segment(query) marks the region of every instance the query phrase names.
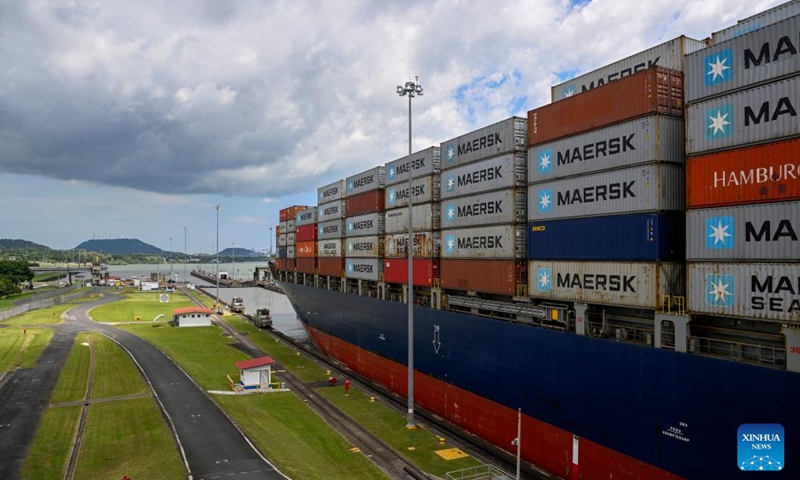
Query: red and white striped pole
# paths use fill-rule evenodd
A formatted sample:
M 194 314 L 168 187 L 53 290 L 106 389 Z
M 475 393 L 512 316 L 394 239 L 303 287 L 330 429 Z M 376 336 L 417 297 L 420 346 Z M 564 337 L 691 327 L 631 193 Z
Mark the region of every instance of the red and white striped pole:
M 570 474 L 569 476 L 570 480 L 578 480 L 579 476 L 579 438 L 577 435 L 573 435 L 573 440 L 572 461 L 570 467 Z

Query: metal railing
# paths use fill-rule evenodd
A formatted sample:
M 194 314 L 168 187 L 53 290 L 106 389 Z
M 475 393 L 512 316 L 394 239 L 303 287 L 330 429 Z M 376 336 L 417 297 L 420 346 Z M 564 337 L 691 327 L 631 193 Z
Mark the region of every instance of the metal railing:
M 693 336 L 690 339 L 690 351 L 693 353 L 710 355 L 722 357 L 744 362 L 766 365 L 780 366 L 784 366 L 786 362 L 786 352 L 785 348 L 727 340 Z
M 451 472 L 447 472 L 445 478 L 447 480 L 513 480 L 514 477 L 491 465 L 481 465 Z
M 64 303 L 74 298 L 80 297 L 87 294 L 92 290 L 81 290 L 77 292 L 68 294 L 62 294 L 59 295 L 33 301 L 4 310 L 0 311 L 0 321 L 22 314 L 31 310 L 50 307 Z
M 587 320 L 586 325 L 588 334 L 595 337 L 608 338 L 631 343 L 639 343 L 652 345 L 653 337 L 653 330 L 649 328 L 639 327 L 630 324 L 620 325 L 607 322 L 604 329 L 602 322 Z

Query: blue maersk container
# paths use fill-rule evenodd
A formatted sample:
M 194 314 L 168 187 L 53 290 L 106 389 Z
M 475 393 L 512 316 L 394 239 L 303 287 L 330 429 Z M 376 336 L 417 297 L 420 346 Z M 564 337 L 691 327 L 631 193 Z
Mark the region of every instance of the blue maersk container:
M 287 247 L 285 246 L 279 246 L 281 247 L 277 247 L 277 254 L 276 258 L 280 258 L 283 259 L 287 258 Z
M 676 262 L 685 260 L 685 212 L 667 212 L 658 214 L 650 213 L 529 222 L 528 228 L 528 258 L 540 260 L 656 261 Z

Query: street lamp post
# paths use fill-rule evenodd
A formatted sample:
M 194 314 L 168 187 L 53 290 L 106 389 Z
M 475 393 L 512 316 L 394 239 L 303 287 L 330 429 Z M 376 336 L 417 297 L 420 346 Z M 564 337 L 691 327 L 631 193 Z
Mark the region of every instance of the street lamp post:
M 234 275 L 235 275 L 235 242 L 233 242 L 232 245 L 232 270 L 231 274 Z M 236 281 L 238 279 L 234 277 L 234 281 Z
M 174 281 L 173 272 L 173 237 L 170 237 L 170 281 Z
M 188 283 L 187 270 L 187 227 L 185 226 L 183 227 L 184 231 L 184 275 L 183 280 L 184 278 L 184 284 Z
M 219 303 L 219 211 L 222 207 L 220 205 L 216 205 L 214 208 L 216 212 L 216 261 L 215 265 L 216 283 L 216 302 Z
M 408 190 L 407 194 L 408 202 L 408 294 L 407 298 L 408 310 L 408 412 L 406 428 L 416 428 L 414 418 L 414 345 L 413 338 L 414 330 L 413 307 L 414 302 L 413 289 L 413 222 L 412 209 L 413 205 L 412 196 L 412 174 L 411 161 L 409 157 L 408 180 Z M 412 155 L 412 98 L 423 95 L 423 87 L 418 84 L 418 76 L 415 76 L 415 82 L 407 81 L 404 86 L 397 86 L 396 90 L 399 96 L 408 96 L 408 155 Z

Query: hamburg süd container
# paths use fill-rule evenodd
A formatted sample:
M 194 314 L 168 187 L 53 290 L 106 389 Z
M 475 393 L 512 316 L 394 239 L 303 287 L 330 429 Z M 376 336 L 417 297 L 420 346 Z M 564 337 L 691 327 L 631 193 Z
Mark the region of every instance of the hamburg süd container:
M 528 179 L 530 184 L 564 177 L 593 173 L 612 169 L 659 162 L 680 164 L 684 164 L 684 122 L 678 118 L 660 115 L 653 115 L 543 144 L 538 145 L 529 149 Z
M 528 112 L 528 136 L 529 146 L 537 145 L 646 115 L 659 114 L 681 117 L 683 113 L 683 72 L 659 67 L 653 67 L 577 96 L 543 106 Z
M 800 202 L 779 202 L 707 209 L 691 210 L 687 212 L 687 260 L 692 261 L 702 260 L 723 261 L 800 261 Z
M 286 223 L 287 227 L 286 232 L 289 233 L 294 233 L 296 230 L 296 222 L 294 218 L 290 218 Z
M 312 224 L 317 222 L 317 208 L 318 207 L 314 206 L 297 212 L 295 222 L 295 226 L 298 227 Z
M 295 259 L 296 257 L 296 249 L 295 245 L 290 245 L 286 247 L 287 249 L 287 258 L 290 259 Z
M 277 246 L 282 247 L 286 246 L 287 244 L 287 234 L 280 234 L 282 235 L 278 236 L 277 242 Z
M 325 239 L 338 239 L 344 237 L 344 220 L 332 220 L 327 222 L 319 223 L 317 227 L 318 232 L 317 237 L 318 240 Z
M 346 202 L 346 211 L 348 216 L 355 216 L 367 213 L 379 212 L 383 212 L 385 203 L 384 193 L 384 189 L 377 189 L 365 193 L 354 195 L 348 195 Z
M 477 227 L 443 230 L 441 234 L 442 242 L 440 257 L 444 259 L 449 258 L 476 259 L 484 258 L 491 259 L 526 259 L 526 230 L 524 225 L 495 225 L 493 226 Z
M 441 221 L 440 210 L 442 206 L 438 203 L 429 203 L 425 204 L 413 204 L 412 209 L 413 231 L 428 231 L 440 229 Z M 408 207 L 388 210 L 384 213 L 385 217 L 385 234 L 408 232 Z
M 296 236 L 296 242 L 311 241 L 317 240 L 318 224 L 309 224 L 297 227 Z
M 377 281 L 382 277 L 384 265 L 383 259 L 373 258 L 345 258 L 345 273 L 348 278 Z
M 431 175 L 440 171 L 441 165 L 440 147 L 431 147 L 388 163 L 385 165 L 386 169 L 386 186 L 393 185 L 402 182 L 407 182 L 409 177 L 409 171 L 412 171 L 413 178 L 421 177 Z
M 442 175 L 441 198 L 443 199 L 475 194 L 493 190 L 506 189 L 525 186 L 526 182 L 527 156 L 524 152 L 513 152 L 448 170 Z
M 335 201 L 318 205 L 318 222 L 322 222 L 345 218 L 346 214 L 346 200 L 337 200 Z
M 298 211 L 304 210 L 308 208 L 308 206 L 303 206 L 297 205 L 295 206 L 289 207 L 279 210 L 279 221 L 283 222 L 294 219 Z
M 380 235 L 384 234 L 384 221 L 385 223 L 384 213 L 379 213 L 377 212 L 346 218 L 346 229 L 345 236 L 350 237 L 372 235 Z
M 440 232 L 427 231 L 429 232 L 414 232 L 413 245 L 413 257 L 418 258 L 430 258 L 439 256 L 440 240 L 441 237 Z M 384 250 L 386 258 L 408 258 L 408 233 L 402 233 L 396 234 L 385 235 L 384 240 Z
M 317 253 L 317 241 L 307 241 L 305 242 L 298 242 L 295 247 L 295 258 L 304 258 L 315 257 Z
M 338 239 L 320 240 L 317 241 L 317 256 L 321 258 L 326 257 L 343 257 L 342 246 L 342 240 L 337 238 Z
M 335 201 L 344 199 L 346 195 L 345 190 L 346 181 L 343 179 L 317 189 L 318 193 L 318 205 L 329 203 Z
M 686 145 L 687 155 L 725 149 L 763 142 L 778 140 L 800 134 L 800 119 L 797 114 L 800 105 L 797 100 L 800 96 L 800 76 L 756 87 L 721 97 L 693 104 L 686 109 Z
M 424 258 L 413 259 L 413 282 L 414 286 L 422 286 L 429 287 L 433 285 L 433 280 L 439 277 L 439 263 L 438 259 Z M 399 258 L 397 259 L 390 259 L 388 258 L 384 260 L 384 279 L 387 283 L 408 284 L 408 260 Z
M 681 212 L 666 212 L 664 213 L 642 213 L 623 215 L 590 217 L 556 220 L 546 220 L 531 222 L 528 226 L 528 258 L 532 260 L 558 260 L 680 262 L 685 261 L 685 214 Z
M 347 257 L 368 258 L 372 258 L 383 257 L 384 243 L 382 236 L 373 235 L 375 236 L 351 237 L 345 238 L 346 250 L 345 252 Z
M 441 206 L 442 218 L 441 225 L 443 229 L 499 224 L 511 224 L 525 221 L 526 205 L 526 192 L 524 188 L 498 191 L 486 192 L 480 194 L 450 199 L 442 201 Z
M 320 275 L 342 277 L 345 268 L 344 263 L 344 258 L 340 257 L 331 257 L 323 258 L 317 258 L 317 270 Z
M 412 179 L 411 193 L 413 203 L 420 203 L 420 204 L 438 201 L 440 198 L 441 178 L 439 173 L 422 177 Z M 385 190 L 385 207 L 389 209 L 407 207 L 409 194 L 408 181 L 389 186 Z
M 800 14 L 800 2 L 794 1 L 789 1 L 772 8 L 740 20 L 734 25 L 719 31 L 712 33 L 711 40 L 712 45 L 735 38 L 762 28 L 790 17 Z
M 526 146 L 527 122 L 525 118 L 512 117 L 495 124 L 482 128 L 441 143 L 442 169 L 445 170 L 494 156 L 516 151 L 525 152 Z
M 798 32 L 800 31 L 800 15 L 798 15 L 721 43 L 690 55 L 686 57 L 685 82 L 685 99 L 688 104 L 702 99 L 736 91 L 752 86 L 772 81 L 780 77 L 800 75 L 800 57 L 797 53 Z
M 530 297 L 555 300 L 598 304 L 624 306 L 652 309 L 659 308 L 664 295 L 679 296 L 684 295 L 684 272 L 682 263 L 618 262 L 580 262 L 558 261 L 534 261 L 530 262 L 528 272 L 530 276 L 529 289 Z
M 296 244 L 296 233 L 292 232 L 288 233 L 287 234 L 287 238 L 286 242 L 287 246 L 292 246 Z
M 295 270 L 301 273 L 314 274 L 316 270 L 317 264 L 317 259 L 314 257 L 305 257 L 301 258 L 297 258 L 296 263 Z
M 555 102 L 575 96 L 590 90 L 624 78 L 649 68 L 657 66 L 680 71 L 684 71 L 684 56 L 692 52 L 705 48 L 705 42 L 681 36 L 618 61 L 554 86 L 551 89 L 551 101 Z
M 800 138 L 692 157 L 687 160 L 686 171 L 688 208 L 698 208 L 753 203 L 795 200 L 800 200 Z
M 523 289 L 523 285 L 527 282 L 525 262 L 511 259 L 507 260 L 479 259 L 440 259 L 439 268 L 442 289 L 472 292 L 491 293 L 510 296 L 517 296 Z
M 378 166 L 353 176 L 346 178 L 346 187 L 347 185 L 346 195 L 348 198 L 352 195 L 361 194 L 379 189 L 383 189 L 385 185 L 385 166 Z
M 705 313 L 715 315 L 771 320 L 796 324 L 800 322 L 800 263 L 748 263 L 732 262 L 728 263 L 708 262 L 688 263 L 688 276 L 687 287 L 689 294 L 687 301 L 688 310 L 693 313 Z
M 685 184 L 683 167 L 669 164 L 651 164 L 651 165 L 611 171 L 531 185 L 528 194 L 528 216 L 531 221 L 550 219 L 620 214 L 642 212 L 654 212 L 684 209 Z

